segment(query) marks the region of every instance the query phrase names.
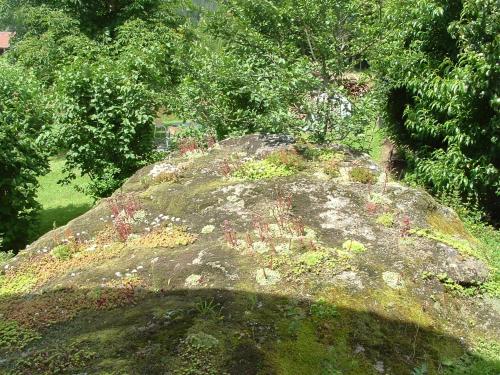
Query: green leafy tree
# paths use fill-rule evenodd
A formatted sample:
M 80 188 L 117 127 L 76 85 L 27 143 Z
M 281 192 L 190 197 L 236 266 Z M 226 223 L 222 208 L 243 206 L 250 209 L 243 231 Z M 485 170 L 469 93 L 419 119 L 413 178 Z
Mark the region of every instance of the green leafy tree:
M 43 127 L 49 122 L 50 117 L 43 102 L 40 86 L 28 71 L 9 65 L 0 58 L 0 228 L 0 233 L 3 238 L 3 249 L 18 249 L 25 245 L 26 239 L 35 218 L 39 206 L 36 201 L 37 177 L 44 174 L 48 171 L 47 153 L 39 137 Z
M 312 130 L 304 121 L 308 112 L 318 109 L 309 103 L 312 92 L 326 93 L 333 98 L 345 94 L 342 87 L 345 73 L 360 62 L 374 43 L 375 28 L 367 27 L 380 18 L 379 2 L 362 2 L 355 0 L 341 2 L 332 0 L 313 1 L 309 0 L 255 1 L 230 0 L 218 4 L 216 11 L 206 13 L 201 23 L 199 44 L 191 51 L 192 61 L 191 69 L 180 89 L 177 112 L 215 129 L 219 137 L 250 132 L 275 132 Z M 344 132 L 359 133 L 358 123 L 337 118 L 335 126 L 318 126 L 313 131 L 320 133 L 323 140 L 335 135 L 340 128 Z M 334 104 L 331 99 L 327 104 Z M 337 139 L 346 137 L 338 135 Z
M 71 181 L 77 172 L 91 176 L 92 183 L 85 188 L 86 192 L 96 197 L 108 195 L 148 159 L 152 146 L 153 121 L 163 97 L 179 83 L 182 72 L 182 62 L 177 59 L 177 48 L 188 35 L 183 28 L 185 16 L 178 11 L 178 1 L 138 0 L 127 0 L 84 2 L 67 0 L 46 1 L 37 0 L 5 0 L 4 5 L 5 13 L 0 18 L 0 24 L 8 25 L 17 31 L 13 46 L 6 57 L 12 62 L 30 68 L 45 85 L 47 97 L 52 98 L 57 108 L 55 115 L 55 124 L 46 138 L 59 150 L 67 152 L 66 172 L 68 176 L 65 182 Z
M 70 18 L 78 22 L 80 30 L 88 36 L 93 38 L 107 33 L 112 36 L 116 29 L 131 19 L 141 19 L 151 21 L 160 21 L 164 24 L 171 26 L 182 24 L 184 18 L 179 10 L 183 7 L 184 0 L 100 0 L 86 1 L 64 0 L 4 0 L 0 4 L 0 26 L 12 25 L 13 20 L 17 18 L 17 22 L 13 23 L 16 29 L 24 29 L 23 20 L 15 16 L 25 8 L 32 8 L 43 7 L 63 13 Z
M 379 30 L 375 25 L 380 21 L 382 5 L 381 1 L 370 1 L 349 0 L 345 1 L 329 0 L 258 0 L 254 1 L 230 0 L 221 5 L 211 23 L 211 30 L 225 39 L 237 43 L 244 44 L 247 30 L 253 30 L 268 40 L 286 49 L 291 54 L 298 53 L 309 58 L 315 64 L 315 71 L 325 84 L 341 79 L 343 74 L 366 57 L 368 49 L 376 44 Z M 228 20 L 232 21 L 228 27 Z M 251 43 L 248 48 L 253 48 Z
M 178 92 L 176 112 L 180 113 L 186 118 L 191 119 L 214 130 L 219 138 L 239 134 L 259 132 L 282 132 L 301 124 L 300 120 L 293 108 L 299 106 L 306 92 L 313 87 L 314 78 L 306 61 L 302 59 L 288 61 L 271 49 L 266 55 L 246 54 L 231 47 L 224 47 L 216 51 L 200 46 L 194 51 L 190 73 L 185 78 Z
M 88 194 L 97 197 L 108 196 L 123 183 L 124 179 L 128 177 L 146 162 L 149 154 L 152 150 L 153 124 L 157 107 L 150 91 L 145 83 L 140 80 L 140 73 L 127 70 L 119 61 L 114 61 L 105 55 L 92 62 L 80 59 L 64 69 L 57 83 L 60 109 L 57 113 L 57 126 L 55 132 L 62 144 L 67 150 L 65 170 L 68 174 L 67 182 L 74 178 L 76 170 L 80 170 L 83 175 L 88 175 L 92 182 L 84 189 Z
M 393 2 L 388 5 L 386 12 L 387 41 L 380 48 L 378 60 L 378 69 L 389 88 L 389 116 L 392 134 L 404 149 L 409 163 L 409 177 L 428 186 L 436 193 L 446 195 L 457 193 L 464 198 L 480 204 L 493 214 L 500 212 L 499 200 L 500 192 L 500 98 L 500 67 L 497 60 L 500 55 L 500 4 L 494 0 L 469 0 L 463 1 L 424 0 L 416 2 Z

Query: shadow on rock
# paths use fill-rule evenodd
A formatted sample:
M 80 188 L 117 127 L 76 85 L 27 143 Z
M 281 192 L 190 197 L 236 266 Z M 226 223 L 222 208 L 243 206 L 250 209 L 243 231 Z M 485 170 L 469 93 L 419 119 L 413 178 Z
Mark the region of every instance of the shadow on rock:
M 268 294 L 214 289 L 169 291 L 128 290 L 124 288 L 109 288 L 100 290 L 66 289 L 22 297 L 10 296 L 8 301 L 2 301 L 4 319 L 15 319 L 32 328 L 25 330 L 18 325 L 18 342 L 9 346 L 8 337 L 12 337 L 12 332 L 0 334 L 0 368 L 3 374 L 222 374 L 246 375 L 259 374 L 469 374 L 499 374 L 499 363 L 466 350 L 458 339 L 410 322 L 391 320 L 368 311 L 357 311 L 339 307 L 321 300 L 295 299 Z M 28 334 L 34 335 L 22 345 Z M 4 310 L 9 304 L 13 309 Z

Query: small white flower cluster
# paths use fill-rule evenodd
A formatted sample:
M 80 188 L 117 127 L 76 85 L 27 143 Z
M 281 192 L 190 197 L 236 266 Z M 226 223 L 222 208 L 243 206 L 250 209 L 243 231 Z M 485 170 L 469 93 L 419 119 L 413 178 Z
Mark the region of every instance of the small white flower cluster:
M 79 243 L 86 243 L 90 241 L 87 239 L 85 239 L 85 236 L 89 234 L 88 233 L 87 231 L 81 231 L 83 232 L 78 232 L 74 235 L 76 236 L 71 235 L 61 240 L 62 243 L 65 244 L 69 243 L 71 239 L 73 239 L 77 241 Z
M 46 245 L 44 248 L 40 249 L 39 248 L 36 252 L 37 254 L 46 253 L 50 250 Z M 64 243 L 66 241 L 67 243 L 67 240 L 63 240 Z
M 113 221 L 113 220 L 115 216 L 114 215 L 110 215 L 108 216 L 100 217 L 99 220 L 103 222 L 112 221 Z
M 136 274 L 145 267 L 141 265 L 140 265 L 135 268 L 131 270 L 128 267 L 125 271 L 127 272 L 123 273 L 119 271 L 115 272 L 115 276 L 119 278 L 122 278 L 123 276 L 128 277 L 130 277 Z M 103 278 L 103 281 L 107 279 L 105 278 Z
M 158 215 L 158 216 L 151 221 L 150 226 L 145 228 L 145 231 L 148 232 L 157 228 L 161 225 L 166 223 L 168 221 L 172 222 L 169 224 L 178 223 L 183 222 L 181 223 L 186 223 L 186 220 L 182 220 L 182 219 L 178 217 L 161 214 Z M 147 220 L 146 223 L 148 223 Z
M 179 171 L 179 168 L 169 163 L 159 163 L 161 164 L 156 164 L 148 174 L 150 176 L 154 178 L 163 173 L 174 173 Z

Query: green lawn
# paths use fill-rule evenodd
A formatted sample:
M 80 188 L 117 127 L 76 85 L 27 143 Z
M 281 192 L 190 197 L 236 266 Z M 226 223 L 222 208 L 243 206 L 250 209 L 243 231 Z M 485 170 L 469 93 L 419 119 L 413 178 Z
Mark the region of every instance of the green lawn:
M 88 210 L 92 207 L 93 201 L 91 198 L 75 190 L 73 186 L 69 185 L 64 186 L 56 183 L 64 177 L 62 170 L 64 163 L 64 156 L 51 159 L 50 164 L 51 171 L 46 175 L 39 178 L 40 187 L 38 193 L 38 201 L 42 206 L 39 216 L 39 221 L 31 236 L 33 240 L 54 228 L 64 225 L 72 219 L 80 215 Z M 78 177 L 74 183 L 81 185 L 87 182 L 87 178 Z

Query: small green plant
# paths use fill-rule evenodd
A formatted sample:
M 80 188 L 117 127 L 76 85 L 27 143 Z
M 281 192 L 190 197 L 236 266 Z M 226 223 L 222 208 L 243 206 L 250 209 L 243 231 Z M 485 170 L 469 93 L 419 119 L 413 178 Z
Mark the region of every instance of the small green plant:
M 80 373 L 82 369 L 87 368 L 95 357 L 96 353 L 80 348 L 74 345 L 64 347 L 60 347 L 45 349 L 32 353 L 28 356 L 19 360 L 16 364 L 16 369 L 18 369 L 20 374 L 34 374 L 47 375 L 67 373 Z
M 213 298 L 211 299 L 202 300 L 196 303 L 195 308 L 198 313 L 203 316 L 213 317 L 219 314 L 221 309 L 220 305 L 215 302 Z
M 178 361 L 177 368 L 173 372 L 174 375 L 229 375 L 224 371 L 220 371 L 221 364 L 219 359 L 221 358 L 221 346 L 217 338 L 209 334 L 203 332 L 189 333 L 186 338 L 180 342 L 178 349 Z
M 288 169 L 298 171 L 305 169 L 305 164 L 304 159 L 300 156 L 298 152 L 294 150 L 280 150 L 272 153 L 267 156 L 266 160 L 278 166 L 283 165 L 287 167 Z
M 354 167 L 349 173 L 351 180 L 355 182 L 366 184 L 373 184 L 375 181 L 375 176 L 370 169 L 369 169 L 365 167 Z
M 51 255 L 55 258 L 59 260 L 63 261 L 71 259 L 72 255 L 72 251 L 70 246 L 68 245 L 63 244 L 57 246 L 51 250 Z
M 0 350 L 4 350 L 8 351 L 15 350 L 21 350 L 25 348 L 28 344 L 35 340 L 39 339 L 41 336 L 35 331 L 21 327 L 16 321 L 12 321 L 0 319 Z
M 445 273 L 436 274 L 436 278 L 441 282 L 448 291 L 459 296 L 466 297 L 471 297 L 477 295 L 480 289 L 476 286 L 469 286 L 465 287 L 459 284 Z
M 324 320 L 332 319 L 338 317 L 339 314 L 335 305 L 327 303 L 324 299 L 321 298 L 315 302 L 311 304 L 310 309 L 310 313 L 313 318 Z
M 379 215 L 376 220 L 376 223 L 383 225 L 385 227 L 389 228 L 394 226 L 395 219 L 393 213 L 386 213 Z
M 331 160 L 325 160 L 322 165 L 324 173 L 332 177 L 336 177 L 340 176 L 340 174 L 339 161 L 335 159 Z
M 498 359 L 498 353 L 500 353 L 500 343 L 493 341 L 482 341 L 474 345 L 471 352 L 466 353 L 456 360 L 447 361 L 443 363 L 444 367 L 444 375 L 491 375 L 500 373 L 500 363 Z
M 259 305 L 259 299 L 257 295 L 253 294 L 249 294 L 246 299 L 246 303 L 248 310 L 253 311 L 255 311 Z
M 310 267 L 313 267 L 321 263 L 328 255 L 326 252 L 322 251 L 309 251 L 301 255 L 300 259 L 301 263 L 302 263 Z
M 428 373 L 428 367 L 426 363 L 423 363 L 421 366 L 417 367 L 412 370 L 411 375 L 427 375 Z
M 492 278 L 484 283 L 480 285 L 480 288 L 481 292 L 493 297 L 498 298 L 500 297 L 500 272 L 496 269 Z
M 288 305 L 280 306 L 280 309 L 283 313 L 283 315 L 287 323 L 286 330 L 287 334 L 293 337 L 296 337 L 300 329 L 302 322 L 305 317 L 304 311 L 300 307 L 293 303 Z
M 198 333 L 189 334 L 186 339 L 186 342 L 192 347 L 198 349 L 210 349 L 215 347 L 219 345 L 219 341 L 214 336 L 207 334 L 203 332 L 196 332 Z
M 423 271 L 421 274 L 421 279 L 424 280 L 429 280 L 433 278 L 435 276 L 434 273 L 433 273 L 429 271 Z
M 350 251 L 358 253 L 362 253 L 362 252 L 366 251 L 366 247 L 361 243 L 357 241 L 353 240 L 348 240 L 344 242 L 342 246 L 344 250 Z

